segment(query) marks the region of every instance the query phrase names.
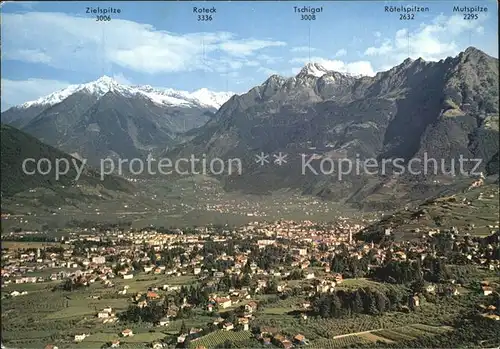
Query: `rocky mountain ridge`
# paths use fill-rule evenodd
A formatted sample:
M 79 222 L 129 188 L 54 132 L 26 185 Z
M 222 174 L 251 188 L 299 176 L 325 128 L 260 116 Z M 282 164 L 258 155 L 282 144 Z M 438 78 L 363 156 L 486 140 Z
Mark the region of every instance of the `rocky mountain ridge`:
M 379 73 L 372 77 L 356 77 L 336 72 L 322 71 L 321 67 L 307 66 L 294 77 L 289 78 L 273 75 L 262 84 L 251 89 L 245 94 L 234 96 L 226 102 L 206 125 L 199 129 L 192 139 L 168 154 L 172 156 L 182 157 L 192 154 L 207 154 L 208 158 L 240 158 L 244 164 L 245 172 L 240 176 L 219 176 L 225 183 L 227 189 L 260 192 L 285 188 L 302 188 L 304 193 L 318 195 L 327 198 L 359 202 L 378 191 L 378 187 L 386 184 L 393 188 L 390 197 L 417 195 L 409 188 L 425 183 L 449 182 L 450 178 L 440 165 L 446 170 L 457 169 L 459 157 L 482 160 L 479 171 L 491 172 L 498 162 L 498 60 L 471 46 L 459 55 L 436 62 L 408 59 L 388 71 Z M 414 158 L 432 157 L 439 161 L 435 173 L 399 176 L 392 172 L 378 175 L 356 174 L 338 181 L 338 170 L 327 174 L 303 173 L 303 156 L 315 158 L 310 164 L 317 169 L 321 162 L 331 159 L 400 159 L 404 164 Z M 287 154 L 287 166 L 261 166 L 255 162 L 255 155 L 260 152 L 274 154 L 282 152 Z M 474 165 L 471 161 L 465 167 L 471 176 Z M 420 191 L 436 190 L 433 184 Z M 417 168 L 423 169 L 422 162 Z
M 233 93 L 218 93 L 203 89 L 191 93 L 170 89 L 162 90 L 147 86 L 126 86 L 109 77 L 105 76 L 93 82 L 80 85 L 73 85 L 44 97 L 10 109 L 2 113 L 2 122 L 21 129 L 43 141 L 64 151 L 89 159 L 90 163 L 97 165 L 102 157 L 141 157 L 158 148 L 164 149 L 176 143 L 180 133 L 201 126 L 210 119 L 220 106 L 230 97 Z

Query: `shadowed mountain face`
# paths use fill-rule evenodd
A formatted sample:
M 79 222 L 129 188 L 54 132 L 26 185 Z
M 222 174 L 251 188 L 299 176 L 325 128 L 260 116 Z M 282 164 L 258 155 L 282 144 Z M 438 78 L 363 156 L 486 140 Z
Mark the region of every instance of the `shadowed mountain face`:
M 146 100 L 126 99 L 112 92 L 108 93 L 98 100 L 93 100 L 94 97 L 78 93 L 40 114 L 22 129 L 43 141 L 62 149 L 80 154 L 88 158 L 91 163 L 111 155 L 116 155 L 124 158 L 129 157 L 139 157 L 152 148 L 161 144 L 170 144 L 173 140 L 173 134 L 169 120 L 161 115 L 158 110 L 154 111 L 154 104 L 148 105 Z
M 102 180 L 99 172 L 87 166 L 82 166 L 80 161 L 57 149 L 43 143 L 32 136 L 10 126 L 1 124 L 1 186 L 2 198 L 7 198 L 29 190 L 35 190 L 46 189 L 57 194 L 57 199 L 64 202 L 65 198 L 72 197 L 83 200 L 87 197 L 93 196 L 99 200 L 105 197 L 107 192 L 133 193 L 135 190 L 134 186 L 124 179 L 112 176 L 105 176 Z M 49 160 L 53 169 L 45 175 L 35 171 L 36 165 L 31 161 L 26 167 L 27 171 L 35 173 L 27 174 L 23 169 L 23 163 L 25 159 L 33 159 L 37 161 L 43 158 Z M 56 160 L 63 161 L 64 158 L 70 165 L 66 174 L 61 174 L 59 178 L 55 177 Z M 46 163 L 40 167 L 44 174 L 49 169 Z M 81 175 L 77 177 L 77 168 L 82 170 Z M 61 165 L 60 168 L 63 173 L 65 168 Z
M 206 154 L 208 158 L 240 158 L 243 164 L 242 175 L 220 176 L 229 190 L 241 190 L 251 192 L 263 192 L 284 188 L 300 188 L 306 193 L 333 199 L 348 199 L 359 202 L 382 191 L 394 198 L 418 196 L 416 192 L 433 192 L 437 185 L 450 182 L 452 178 L 441 170 L 453 167 L 457 176 L 460 168 L 459 158 L 481 159 L 480 167 L 475 169 L 477 161 L 463 161 L 463 174 L 482 171 L 498 173 L 498 60 L 474 48 L 470 48 L 456 57 L 436 62 L 409 59 L 390 70 L 371 77 L 356 78 L 335 72 L 317 73 L 317 67 L 306 66 L 297 76 L 287 79 L 274 75 L 261 85 L 240 96 L 234 96 L 219 109 L 214 118 L 196 132 L 195 136 L 188 142 L 168 153 L 172 158 Z M 437 169 L 432 162 L 427 167 L 427 174 L 394 176 L 394 168 L 389 163 L 385 175 L 379 170 L 382 160 L 400 159 L 403 165 L 413 158 L 426 159 L 437 159 Z M 339 159 L 350 159 L 354 167 L 356 159 L 364 160 L 368 158 L 378 159 L 379 174 L 368 174 L 363 169 L 339 176 Z M 255 155 L 261 152 L 270 154 L 270 163 L 263 166 L 257 164 Z M 286 163 L 279 166 L 273 163 L 273 154 L 287 153 Z M 414 173 L 424 171 L 424 164 L 416 162 L 411 167 Z M 332 161 L 337 168 L 330 171 Z

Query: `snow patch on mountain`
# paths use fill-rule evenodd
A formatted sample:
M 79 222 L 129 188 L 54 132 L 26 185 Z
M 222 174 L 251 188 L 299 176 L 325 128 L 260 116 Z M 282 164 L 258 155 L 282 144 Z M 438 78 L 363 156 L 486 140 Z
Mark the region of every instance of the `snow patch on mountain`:
M 212 105 L 218 105 L 217 109 L 221 106 L 232 97 L 236 93 L 228 92 L 217 92 L 211 91 L 205 88 L 203 88 L 193 92 L 191 95 L 193 97 L 203 105 L 209 106 Z
M 17 107 L 22 108 L 28 108 L 32 106 L 54 105 L 61 102 L 76 92 L 81 92 L 90 94 L 99 98 L 110 92 L 116 93 L 126 97 L 142 96 L 147 98 L 158 105 L 166 106 L 193 107 L 213 108 L 217 109 L 235 94 L 231 92 L 217 92 L 211 91 L 205 88 L 192 92 L 155 88 L 149 85 L 139 86 L 127 86 L 119 83 L 110 77 L 104 76 L 97 80 L 89 83 L 77 85 L 71 85 L 66 88 L 35 100 L 24 103 Z
M 308 63 L 307 65 L 303 67 L 299 74 L 300 75 L 308 75 L 313 76 L 318 78 L 321 77 L 329 72 L 329 70 L 317 63 Z
M 29 101 L 22 104 L 17 107 L 21 108 L 28 108 L 33 106 L 46 105 L 54 105 L 62 101 L 79 90 L 80 85 L 71 85 L 66 88 L 62 90 L 53 93 L 46 96 L 33 101 Z

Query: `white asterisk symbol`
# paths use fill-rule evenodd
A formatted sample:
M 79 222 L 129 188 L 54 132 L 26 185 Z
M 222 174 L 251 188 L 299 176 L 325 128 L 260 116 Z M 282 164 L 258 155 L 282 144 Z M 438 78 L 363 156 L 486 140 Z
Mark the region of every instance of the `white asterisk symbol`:
M 287 154 L 283 154 L 282 152 L 279 152 L 278 155 L 273 154 L 274 158 L 275 158 L 274 163 L 280 166 L 288 162 L 286 160 Z
M 266 154 L 262 152 L 261 153 L 256 155 L 256 163 L 258 163 L 262 166 L 263 166 L 267 163 L 269 163 L 269 155 Z

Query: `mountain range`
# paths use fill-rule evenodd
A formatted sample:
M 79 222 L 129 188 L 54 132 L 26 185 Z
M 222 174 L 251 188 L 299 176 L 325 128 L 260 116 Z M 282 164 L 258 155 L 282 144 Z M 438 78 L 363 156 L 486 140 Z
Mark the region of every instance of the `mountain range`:
M 90 84 L 73 86 L 44 98 L 2 112 L 2 122 L 15 126 L 47 143 L 67 152 L 88 158 L 90 163 L 107 156 L 138 157 L 151 153 L 173 159 L 189 156 L 224 159 L 239 158 L 243 165 L 242 175 L 217 175 L 226 189 L 255 193 L 265 193 L 280 189 L 297 189 L 306 194 L 363 205 L 393 205 L 439 192 L 445 185 L 454 183 L 454 177 L 442 172 L 459 169 L 458 158 L 482 159 L 480 166 L 476 170 L 474 161 L 465 163 L 465 171 L 482 171 L 489 175 L 498 174 L 499 122 L 498 60 L 471 46 L 455 57 L 449 57 L 438 62 L 408 59 L 387 71 L 381 72 L 372 77 L 356 76 L 328 70 L 316 63 L 307 64 L 297 75 L 289 78 L 275 75 L 243 94 L 216 94 L 203 89 L 191 94 L 172 90 L 160 91 L 150 87 L 121 85 L 106 76 Z M 338 169 L 324 173 L 304 172 L 304 159 L 309 159 L 310 168 L 319 169 L 322 163 L 341 159 L 374 159 L 378 161 L 400 159 L 406 164 L 412 159 L 426 157 L 444 161 L 445 165 L 435 173 L 396 175 L 390 167 L 386 174 L 351 173 L 340 179 Z M 256 162 L 256 154 L 268 154 L 270 162 L 263 166 Z M 279 166 L 273 163 L 274 154 L 286 154 L 286 161 Z M 422 170 L 424 164 L 417 164 L 416 168 Z
M 459 157 L 483 160 L 478 170 L 493 174 L 498 173 L 498 97 L 498 60 L 471 46 L 456 57 L 449 57 L 438 62 L 408 59 L 388 71 L 378 73 L 373 77 L 355 77 L 326 69 L 318 64 L 308 64 L 296 76 L 289 78 L 274 75 L 245 94 L 232 96 L 204 126 L 196 130 L 196 135 L 188 142 L 167 153 L 170 157 L 207 154 L 207 158 L 238 158 L 242 160 L 244 170 L 241 176 L 219 176 L 227 189 L 259 193 L 285 188 L 298 188 L 304 193 L 331 199 L 368 204 L 371 196 L 376 202 L 380 201 L 379 193 L 384 192 L 385 203 L 398 205 L 398 202 L 426 196 L 439 190 L 444 184 L 453 182 L 453 178 L 439 169 L 436 174 L 399 176 L 391 172 L 374 175 L 354 173 L 339 180 L 338 170 L 328 174 L 303 172 L 304 159 L 315 158 L 309 165 L 317 170 L 327 159 L 375 159 L 379 161 L 399 158 L 406 163 L 414 158 L 432 158 L 445 161 L 445 170 L 457 169 Z M 287 153 L 287 164 L 274 167 L 272 163 L 265 166 L 256 163 L 255 155 L 261 152 L 268 154 Z M 465 170 L 471 174 L 474 162 L 465 163 Z
M 2 113 L 1 118 L 3 123 L 19 128 L 46 143 L 74 155 L 87 158 L 90 164 L 99 164 L 99 159 L 111 156 L 124 157 L 141 157 L 159 147 L 163 149 L 177 143 L 180 134 L 190 129 L 202 126 L 232 94 L 227 92 L 216 93 L 203 88 L 192 93 L 170 89 L 156 89 L 150 86 L 125 86 L 104 75 L 96 81 L 80 85 L 73 85 L 42 98 L 9 109 Z

